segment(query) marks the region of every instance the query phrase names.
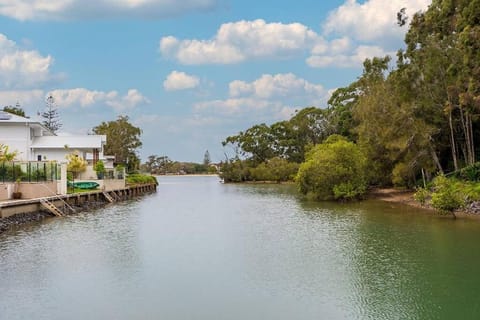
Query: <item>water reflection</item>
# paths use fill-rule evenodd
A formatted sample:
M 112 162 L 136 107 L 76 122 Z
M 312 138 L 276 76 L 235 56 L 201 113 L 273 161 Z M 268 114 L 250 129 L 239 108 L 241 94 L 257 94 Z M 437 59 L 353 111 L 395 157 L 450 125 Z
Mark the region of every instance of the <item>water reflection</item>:
M 278 185 L 222 185 L 213 177 L 161 177 L 157 194 L 66 219 L 53 219 L 0 235 L 0 319 L 320 319 L 427 319 L 476 318 L 480 313 L 476 291 L 480 284 L 476 273 L 480 264 L 480 254 L 476 244 L 480 241 L 479 223 L 444 219 L 406 207 L 373 201 L 351 204 L 322 203 L 306 202 L 297 197 L 292 186 Z

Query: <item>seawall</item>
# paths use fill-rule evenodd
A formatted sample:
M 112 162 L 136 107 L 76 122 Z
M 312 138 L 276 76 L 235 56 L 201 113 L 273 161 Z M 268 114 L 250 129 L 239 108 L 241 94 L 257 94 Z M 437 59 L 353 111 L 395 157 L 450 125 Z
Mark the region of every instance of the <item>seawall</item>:
M 96 208 L 106 204 L 130 199 L 150 193 L 156 192 L 156 184 L 145 184 L 129 186 L 122 188 L 107 191 L 97 190 L 86 192 L 69 194 L 30 199 L 13 200 L 0 202 L 0 233 L 7 230 L 12 226 L 34 221 L 38 221 L 48 217 L 56 216 L 55 214 L 46 208 L 41 202 L 46 202 L 52 204 L 64 215 L 74 214 L 86 209 Z

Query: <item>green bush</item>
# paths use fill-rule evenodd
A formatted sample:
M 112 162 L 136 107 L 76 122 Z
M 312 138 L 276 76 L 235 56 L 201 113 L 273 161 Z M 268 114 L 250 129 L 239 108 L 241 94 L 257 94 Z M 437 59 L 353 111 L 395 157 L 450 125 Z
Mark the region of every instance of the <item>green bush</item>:
M 242 182 L 251 180 L 250 174 L 250 169 L 246 161 L 238 160 L 231 160 L 226 163 L 222 164 L 220 177 L 226 182 Z
M 301 164 L 296 178 L 296 182 L 300 192 L 306 195 L 310 198 L 314 198 L 319 200 L 340 199 L 350 199 L 358 197 L 364 194 L 367 188 L 366 169 L 366 158 L 358 146 L 342 137 L 337 135 L 332 135 L 323 143 L 315 146 L 307 153 L 305 162 Z
M 407 164 L 401 162 L 396 164 L 392 171 L 392 181 L 395 187 L 410 187 L 410 183 L 409 183 L 412 179 L 411 174 L 411 170 Z
M 156 177 L 150 175 L 138 174 L 131 174 L 126 176 L 126 183 L 130 185 L 139 184 L 141 184 L 154 183 L 158 185 L 158 183 L 156 179 Z
M 25 177 L 25 173 L 22 170 L 21 166 L 17 165 L 12 162 L 0 162 L 0 181 L 4 181 L 13 182 L 17 180 L 18 178 L 22 179 Z
M 453 179 L 449 179 L 442 175 L 434 178 L 433 185 L 434 190 L 431 196 L 431 203 L 432 207 L 444 213 L 450 213 L 464 206 L 465 202 L 461 192 L 458 187 L 455 186 L 455 182 Z
M 102 160 L 98 160 L 94 166 L 94 170 L 95 170 L 97 174 L 100 173 L 104 173 L 105 171 L 105 166 L 103 161 Z
M 250 179 L 257 181 L 274 181 L 279 182 L 292 181 L 298 171 L 299 165 L 295 163 L 288 162 L 286 159 L 278 158 L 273 158 L 264 163 L 262 163 L 255 168 L 250 169 Z
M 431 194 L 429 190 L 425 188 L 418 188 L 414 195 L 414 199 L 419 202 L 420 202 L 421 205 L 425 205 L 427 201 Z
M 460 170 L 453 173 L 452 176 L 453 177 L 467 181 L 480 181 L 480 163 L 476 163 L 468 166 Z
M 338 200 L 338 199 L 349 200 L 357 199 L 363 195 L 366 191 L 366 186 L 354 186 L 352 183 L 348 182 L 346 183 L 342 183 L 333 187 L 334 198 Z

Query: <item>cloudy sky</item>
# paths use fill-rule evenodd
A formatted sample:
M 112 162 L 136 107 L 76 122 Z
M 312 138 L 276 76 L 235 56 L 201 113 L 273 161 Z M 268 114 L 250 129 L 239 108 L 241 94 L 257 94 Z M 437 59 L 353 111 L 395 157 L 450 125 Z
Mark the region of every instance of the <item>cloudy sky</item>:
M 324 107 L 332 91 L 353 82 L 361 73 L 364 58 L 392 54 L 403 45 L 404 28 L 396 26 L 396 12 L 406 6 L 408 15 L 428 7 L 430 0 L 333 0 L 329 1 L 309 0 L 284 1 L 216 0 L 0 0 L 0 105 L 14 105 L 18 102 L 33 119 L 45 107 L 45 95 L 52 94 L 60 113 L 65 133 L 85 134 L 103 121 L 115 120 L 119 115 L 128 115 L 132 123 L 143 129 L 141 157 L 144 161 L 150 154 L 166 155 L 175 160 L 202 162 L 205 150 L 209 150 L 212 160 L 219 161 L 225 157 L 221 142 L 225 138 L 258 123 L 271 123 L 289 118 L 296 109 L 311 106 Z

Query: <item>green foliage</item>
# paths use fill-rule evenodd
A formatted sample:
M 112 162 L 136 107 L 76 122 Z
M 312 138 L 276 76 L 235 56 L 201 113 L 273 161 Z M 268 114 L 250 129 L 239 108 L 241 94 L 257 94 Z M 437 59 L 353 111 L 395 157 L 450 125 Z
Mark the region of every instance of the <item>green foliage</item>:
M 334 198 L 338 200 L 352 200 L 357 199 L 364 195 L 366 191 L 366 184 L 356 186 L 352 183 L 351 182 L 347 182 L 345 183 L 341 183 L 333 187 Z
M 138 169 L 140 165 L 140 161 L 137 155 L 137 149 L 141 147 L 142 145 L 140 138 L 142 131 L 141 129 L 132 125 L 129 121 L 128 116 L 119 116 L 116 121 L 103 122 L 99 125 L 93 128 L 94 134 L 103 134 L 107 136 L 107 143 L 103 154 L 115 156 L 115 164 L 124 164 L 126 167 L 128 172 L 132 172 Z
M 405 163 L 401 162 L 397 163 L 393 169 L 392 174 L 392 180 L 393 184 L 397 187 L 409 187 L 409 183 L 411 172 L 410 168 Z
M 127 185 L 144 184 L 148 184 L 153 183 L 159 185 L 155 176 L 140 174 L 131 174 L 126 176 L 126 181 Z
M 321 200 L 338 199 L 349 199 L 360 196 L 366 191 L 367 184 L 366 179 L 366 159 L 359 147 L 353 143 L 338 135 L 333 135 L 323 143 L 316 146 L 307 154 L 305 162 L 301 164 L 296 178 L 296 182 L 301 193 L 313 198 Z
M 17 165 L 12 162 L 2 162 L 4 161 L 0 162 L 0 182 L 6 181 L 11 182 L 15 181 L 18 179 L 22 179 L 25 175 L 20 165 Z
M 461 169 L 461 170 L 455 172 L 450 176 L 467 181 L 480 181 L 480 162 L 476 162 L 478 163 L 473 164 Z
M 86 170 L 87 166 L 87 161 L 83 159 L 83 158 L 79 153 L 78 151 L 74 151 L 66 156 L 67 162 L 68 160 L 67 167 L 67 171 L 68 171 L 72 172 L 74 177 L 76 178 L 77 174 Z
M 203 164 L 206 168 L 207 167 L 211 164 L 211 160 L 209 151 L 207 150 L 206 149 L 204 156 Z
M 274 181 L 279 182 L 292 181 L 298 171 L 299 166 L 298 164 L 289 162 L 285 159 L 280 158 L 276 157 L 271 159 L 266 162 L 259 165 L 255 168 L 250 169 L 250 176 L 252 180 L 259 181 Z
M 328 119 L 328 111 L 313 107 L 308 107 L 296 112 L 294 116 L 289 120 L 275 123 L 270 126 L 264 124 L 256 125 L 236 135 L 227 137 L 222 143 L 225 146 L 230 145 L 235 151 L 235 157 L 244 158 L 253 162 L 254 167 L 275 157 L 285 158 L 290 162 L 295 162 L 299 163 L 303 162 L 306 150 L 312 145 L 322 142 L 333 130 Z
M 0 144 L 0 162 L 11 161 L 13 161 L 19 152 L 15 151 L 10 152 L 9 150 L 9 146 L 4 144 Z
M 104 173 L 105 171 L 105 166 L 103 161 L 101 160 L 99 160 L 99 162 L 98 160 L 94 166 L 94 170 L 98 173 Z
M 417 189 L 414 195 L 414 200 L 419 202 L 421 205 L 425 205 L 427 202 L 431 195 L 431 193 L 428 189 L 424 188 L 417 188 Z
M 450 213 L 464 206 L 465 202 L 461 192 L 455 185 L 455 180 L 449 179 L 442 175 L 440 175 L 434 179 L 433 184 L 433 188 L 434 190 L 431 196 L 431 203 L 432 207 L 438 210 L 443 213 Z
M 12 106 L 5 106 L 3 109 L 4 112 L 7 112 L 11 114 L 17 115 L 22 117 L 26 117 L 25 111 L 21 108 L 19 103 L 17 103 L 14 107 Z
M 239 159 L 231 160 L 221 164 L 221 169 L 220 176 L 226 183 L 231 182 L 243 182 L 251 180 L 249 166 L 247 161 L 243 161 Z
M 427 180 L 439 173 L 455 171 L 453 176 L 466 181 L 480 181 L 480 166 L 475 163 L 480 144 L 477 138 L 480 134 L 480 0 L 463 1 L 433 0 L 427 10 L 408 16 L 409 28 L 405 38 L 406 50 L 398 50 L 396 67 L 391 62 L 391 57 L 376 57 L 364 60 L 362 76 L 348 86 L 336 90 L 328 102 L 328 109 L 306 108 L 298 112 L 289 120 L 276 123 L 270 126 L 263 124 L 255 126 L 235 136 L 228 137 L 222 144 L 232 146 L 235 151 L 235 159 L 245 159 L 254 163 L 228 162 L 227 171 L 241 181 L 260 176 L 271 178 L 271 173 L 265 171 L 268 160 L 277 157 L 286 159 L 291 162 L 303 163 L 297 176 L 300 190 L 314 198 L 350 197 L 352 186 L 333 179 L 326 184 L 337 184 L 335 191 L 318 183 L 317 178 L 323 175 L 322 164 L 309 156 L 311 147 L 324 141 L 325 137 L 333 133 L 341 134 L 358 145 L 367 160 L 367 182 L 373 185 L 388 186 L 393 185 L 410 188 L 421 178 Z M 440 193 L 434 198 L 439 207 L 446 207 L 455 201 Z M 407 9 L 399 7 L 398 22 L 400 26 L 407 25 Z M 257 168 L 249 172 L 245 172 L 245 166 Z M 333 167 L 330 171 L 341 170 Z M 339 161 L 339 168 L 344 165 Z
M 45 103 L 45 110 L 41 115 L 44 120 L 42 124 L 51 131 L 55 133 L 56 132 L 62 127 L 58 110 L 55 105 L 55 100 L 52 95 L 50 95 L 46 98 Z
M 466 200 L 466 202 L 479 201 L 480 201 L 480 184 L 475 182 L 463 182 L 462 184 L 461 182 L 460 190 Z

